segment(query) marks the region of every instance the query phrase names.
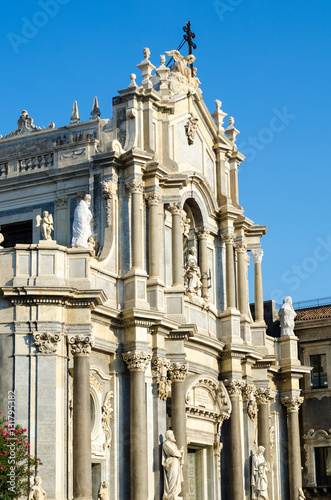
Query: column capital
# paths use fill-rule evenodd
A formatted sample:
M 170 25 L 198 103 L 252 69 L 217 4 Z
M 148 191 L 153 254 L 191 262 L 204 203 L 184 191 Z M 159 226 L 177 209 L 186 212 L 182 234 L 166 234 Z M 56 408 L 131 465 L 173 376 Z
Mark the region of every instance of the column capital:
M 147 202 L 149 206 L 154 205 L 158 206 L 157 205 L 162 202 L 162 196 L 159 192 L 155 191 L 156 192 L 148 193 L 145 196 Z
M 258 388 L 256 391 L 256 397 L 258 404 L 268 404 L 270 398 L 271 392 L 269 388 Z
M 237 252 L 238 253 L 246 253 L 247 249 L 247 245 L 244 239 L 243 240 L 237 241 L 236 240 L 235 245 Z
M 247 381 L 246 382 L 245 380 L 244 385 L 242 388 L 242 393 L 243 399 L 244 401 L 248 401 L 255 400 L 256 388 L 256 387 L 254 384 Z
M 224 383 L 226 387 L 230 397 L 235 396 L 240 396 L 242 393 L 242 391 L 246 384 L 245 381 L 238 379 L 233 379 L 229 380 L 225 380 Z
M 170 366 L 170 362 L 167 358 L 159 357 L 152 357 L 152 377 L 156 378 L 156 383 L 158 387 L 158 398 L 162 400 L 166 400 L 168 396 L 170 390 L 171 382 L 168 378 L 168 370 Z
M 174 202 L 169 204 L 169 209 L 172 215 L 181 215 L 182 213 L 182 206 L 180 202 Z
M 136 193 L 140 194 L 143 193 L 143 188 L 144 186 L 142 181 L 141 178 L 137 177 L 126 183 L 126 186 L 129 190 L 131 195 L 132 194 Z
M 264 254 L 262 248 L 258 248 L 256 249 L 252 249 L 251 251 L 253 259 L 255 264 L 260 263 L 262 262 L 262 258 Z
M 169 371 L 169 375 L 172 382 L 184 381 L 186 378 L 188 370 L 188 363 L 184 362 L 175 362 L 170 364 Z
M 50 333 L 46 332 L 44 333 L 35 333 L 33 334 L 34 340 L 34 344 L 38 349 L 40 353 L 47 354 L 56 354 L 57 350 L 57 345 L 60 340 L 60 335 L 55 333 Z
M 56 209 L 62 209 L 67 208 L 68 204 L 68 196 L 66 195 L 62 195 L 64 196 L 59 196 L 54 199 L 55 203 Z
M 195 230 L 195 231 L 199 240 L 205 240 L 207 239 L 209 234 L 210 234 L 210 230 L 209 230 L 205 227 L 200 227 Z
M 233 245 L 234 241 L 234 233 L 230 232 L 229 232 L 221 234 L 221 237 L 224 242 L 225 241 L 226 244 L 230 244 Z
M 68 343 L 69 343 L 71 347 L 71 351 L 73 356 L 78 355 L 89 355 L 91 352 L 91 348 L 93 344 L 93 340 L 94 340 L 92 336 L 88 336 L 81 334 L 79 334 L 74 336 L 68 337 Z
M 132 371 L 141 371 L 145 372 L 152 357 L 150 353 L 142 351 L 130 351 L 122 354 L 123 358 L 127 365 L 129 370 Z
M 293 412 L 298 412 L 300 406 L 303 402 L 304 401 L 304 397 L 298 396 L 288 396 L 281 399 L 281 403 L 285 406 L 287 407 L 287 411 L 288 413 Z

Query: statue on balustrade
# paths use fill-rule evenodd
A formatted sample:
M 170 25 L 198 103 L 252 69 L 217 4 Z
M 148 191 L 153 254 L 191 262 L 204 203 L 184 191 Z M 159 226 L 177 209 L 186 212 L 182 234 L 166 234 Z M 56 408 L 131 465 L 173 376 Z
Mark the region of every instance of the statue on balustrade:
M 178 500 L 181 489 L 181 484 L 183 481 L 183 456 L 184 452 L 183 447 L 179 450 L 177 446 L 174 434 L 172 430 L 168 430 L 165 434 L 166 439 L 163 444 L 162 451 L 162 465 L 164 469 L 164 489 L 163 500 Z
M 91 203 L 91 195 L 86 194 L 83 200 L 80 201 L 75 210 L 74 215 L 73 228 L 72 247 L 76 247 L 89 248 L 89 240 L 92 235 L 91 226 L 91 222 L 93 217 L 91 212 L 89 208 Z
M 296 314 L 292 306 L 292 298 L 289 296 L 283 299 L 283 304 L 279 310 L 279 314 L 281 329 L 281 336 L 294 335 L 294 321 Z
M 258 446 L 258 453 L 253 455 L 252 460 L 252 499 L 264 500 L 268 500 L 268 479 L 267 474 L 270 469 L 269 463 L 266 461 L 264 455 L 266 449 L 262 446 Z
M 54 232 L 54 227 L 53 216 L 47 211 L 43 211 L 42 217 L 39 215 L 36 216 L 36 220 L 37 222 L 36 227 L 41 227 L 41 232 L 43 240 L 52 240 L 51 233 L 53 230 Z

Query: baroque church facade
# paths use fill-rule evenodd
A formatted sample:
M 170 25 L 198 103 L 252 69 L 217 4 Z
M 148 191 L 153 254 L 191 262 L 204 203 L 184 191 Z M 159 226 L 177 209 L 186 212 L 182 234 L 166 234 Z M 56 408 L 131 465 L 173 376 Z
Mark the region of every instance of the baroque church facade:
M 311 370 L 299 361 L 296 335 L 268 336 L 264 319 L 261 239 L 267 228 L 248 219 L 238 200 L 238 167 L 244 158 L 235 145 L 238 132 L 231 116 L 228 126 L 222 125 L 226 116 L 218 99 L 212 114 L 206 107 L 195 68 L 190 69 L 188 59 L 172 51 L 175 63 L 168 69 L 163 55 L 157 68 L 152 64 L 148 48 L 139 67 L 142 76 L 140 85 L 132 73 L 129 85 L 113 98 L 113 118 L 102 118 L 95 98 L 89 121 L 80 121 L 77 102 L 67 126 L 38 128 L 25 110 L 19 118 L 17 130 L 0 139 L 0 223 L 3 240 L 0 251 L 0 357 L 2 373 L 0 384 L 0 411 L 6 412 L 8 391 L 15 391 L 15 421 L 28 429 L 32 453 L 43 461 L 39 471 L 48 499 L 97 499 L 101 484 L 111 500 L 158 500 L 165 498 L 162 447 L 166 431 L 172 428 L 178 449 L 184 447 L 180 497 L 190 500 L 236 500 L 267 497 L 271 500 L 296 500 L 302 483 L 298 408 L 302 403 L 299 380 Z M 92 235 L 85 246 L 71 246 L 76 205 L 89 193 Z M 252 464 L 260 446 L 264 447 L 266 484 L 264 496 L 252 487 Z M 248 293 L 249 255 L 253 258 L 255 285 L 255 318 L 250 313 Z

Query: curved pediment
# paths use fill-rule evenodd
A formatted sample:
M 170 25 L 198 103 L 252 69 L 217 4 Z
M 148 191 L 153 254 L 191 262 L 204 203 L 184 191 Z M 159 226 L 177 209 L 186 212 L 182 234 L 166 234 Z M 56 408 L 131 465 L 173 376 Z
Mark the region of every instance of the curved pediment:
M 231 411 L 231 402 L 228 394 L 223 382 L 219 381 L 215 378 L 209 375 L 194 375 L 188 377 L 185 384 L 186 394 L 186 411 L 192 416 L 199 418 L 203 418 L 217 422 L 221 422 L 230 417 Z

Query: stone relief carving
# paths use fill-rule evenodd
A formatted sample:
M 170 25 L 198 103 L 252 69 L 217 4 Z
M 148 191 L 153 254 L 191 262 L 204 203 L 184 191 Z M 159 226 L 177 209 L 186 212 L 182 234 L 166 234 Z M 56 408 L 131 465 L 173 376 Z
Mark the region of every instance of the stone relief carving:
M 188 139 L 188 144 L 191 145 L 194 143 L 195 134 L 196 134 L 198 127 L 198 117 L 194 116 L 190 116 L 192 117 L 189 117 L 188 124 L 185 125 L 185 129 L 186 135 Z
M 76 150 L 66 153 L 61 153 L 60 158 L 62 160 L 71 158 L 75 159 L 81 156 L 85 152 L 85 148 L 81 148 L 83 149 Z
M 170 367 L 170 362 L 167 358 L 153 357 L 152 362 L 152 377 L 156 378 L 156 383 L 158 387 L 158 398 L 162 400 L 166 400 L 168 396 L 171 386 L 171 382 L 168 378 L 168 370 Z
M 231 402 L 223 383 L 216 380 L 210 377 L 201 375 L 196 377 L 195 379 L 191 377 L 191 381 L 186 393 L 186 410 L 188 414 L 205 418 L 219 424 L 219 428 L 221 428 L 223 421 L 229 418 L 231 413 Z
M 103 446 L 104 449 L 111 447 L 112 433 L 110 426 L 110 421 L 112 417 L 113 410 L 111 407 L 111 401 L 113 398 L 113 391 L 109 391 L 105 396 L 105 398 L 102 407 L 102 427 L 104 431 L 106 438 L 106 440 Z
M 151 354 L 141 351 L 132 351 L 125 353 L 122 355 L 124 360 L 126 363 L 130 371 L 145 371 L 148 365 L 152 358 Z
M 198 87 L 200 82 L 196 75 L 197 70 L 195 67 L 193 70 L 193 77 L 192 75 L 191 68 L 187 66 L 190 65 L 195 61 L 195 55 L 182 56 L 179 51 L 175 50 L 164 52 L 169 56 L 173 57 L 175 63 L 171 67 L 171 72 L 168 78 L 169 86 L 170 90 L 175 94 L 180 93 L 185 93 Z
M 86 336 L 82 334 L 79 334 L 75 336 L 68 337 L 68 343 L 69 343 L 71 347 L 71 351 L 73 356 L 77 354 L 88 355 L 91 353 L 91 348 L 93 344 L 93 337 L 89 336 Z
M 244 387 L 242 389 L 243 400 L 247 402 L 247 413 L 249 417 L 253 422 L 253 426 L 254 444 L 257 445 L 257 415 L 258 411 L 256 397 L 256 387 L 252 384 L 246 382 Z
M 41 227 L 41 232 L 43 240 L 52 240 L 51 233 L 53 230 L 54 232 L 54 227 L 53 216 L 48 211 L 44 211 L 42 217 L 39 215 L 36 216 L 36 227 Z
M 109 178 L 109 180 L 105 180 L 101 182 L 102 188 L 102 196 L 104 199 L 106 203 L 106 223 L 107 227 L 111 227 L 112 219 L 112 214 L 111 210 L 112 204 L 112 196 L 113 198 L 112 189 L 112 182 Z
M 268 500 L 268 479 L 267 474 L 270 470 L 270 466 L 268 462 L 266 462 L 264 455 L 266 449 L 262 446 L 258 446 L 258 454 L 253 454 L 252 461 L 252 499 L 259 499 Z
M 181 489 L 181 484 L 183 481 L 183 474 L 182 470 L 183 466 L 183 459 L 184 453 L 183 446 L 179 451 L 174 434 L 172 430 L 168 430 L 165 434 L 165 440 L 162 447 L 162 464 L 164 472 L 164 492 L 163 499 L 178 500 Z
M 279 310 L 279 314 L 281 330 L 281 336 L 294 335 L 294 321 L 296 314 L 292 306 L 292 298 L 289 296 L 283 299 L 283 304 Z
M 89 238 L 92 236 L 91 226 L 91 222 L 93 217 L 91 212 L 89 209 L 91 202 L 91 195 L 86 194 L 83 200 L 80 201 L 75 210 L 74 215 L 73 228 L 72 247 L 78 247 L 89 248 L 88 243 Z
M 45 333 L 38 334 L 40 333 L 35 333 L 33 334 L 34 340 L 34 345 L 38 347 L 39 352 L 45 354 L 53 354 L 57 352 L 57 344 L 60 340 L 60 335 L 58 334 L 54 334 L 46 332 Z
M 40 475 L 35 477 L 30 477 L 30 490 L 28 496 L 28 500 L 45 500 L 46 498 L 46 493 L 41 486 L 42 482 Z
M 110 495 L 108 490 L 109 486 L 108 482 L 102 482 L 99 489 L 98 496 L 98 500 L 110 500 Z
M 97 391 L 101 392 L 103 388 L 103 383 L 96 378 L 92 372 L 90 372 L 90 386 L 94 387 Z

